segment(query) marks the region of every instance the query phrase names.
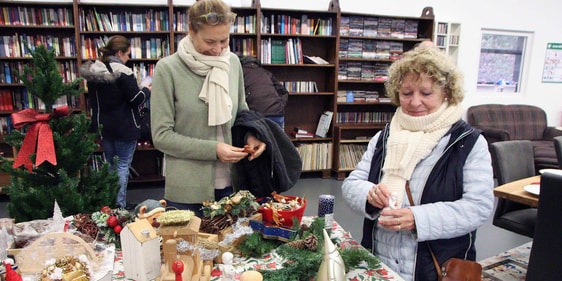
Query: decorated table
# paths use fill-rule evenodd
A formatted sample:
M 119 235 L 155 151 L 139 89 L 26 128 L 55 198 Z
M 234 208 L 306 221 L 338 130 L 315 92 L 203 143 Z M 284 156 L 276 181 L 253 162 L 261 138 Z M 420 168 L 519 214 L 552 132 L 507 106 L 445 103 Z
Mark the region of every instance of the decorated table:
M 273 270 L 281 268 L 284 261 L 283 257 L 277 254 L 275 250 L 261 258 L 247 258 L 236 256 L 234 259 L 233 265 L 236 271 L 236 280 L 239 280 L 241 273 L 247 270 Z M 347 280 L 370 280 L 374 281 L 385 280 L 403 280 L 397 273 L 393 271 L 387 266 L 381 262 L 379 268 L 369 268 L 366 264 L 355 269 L 347 273 Z M 351 237 L 351 235 L 342 228 L 337 222 L 333 222 L 331 230 L 331 239 L 335 242 L 339 244 L 341 248 L 348 248 L 361 247 L 359 243 Z M 125 278 L 121 252 L 117 252 L 114 267 L 112 280 L 124 280 Z M 222 273 L 218 264 L 215 264 L 211 273 L 211 281 L 220 281 Z M 313 219 L 313 217 L 304 216 L 301 223 L 310 223 Z

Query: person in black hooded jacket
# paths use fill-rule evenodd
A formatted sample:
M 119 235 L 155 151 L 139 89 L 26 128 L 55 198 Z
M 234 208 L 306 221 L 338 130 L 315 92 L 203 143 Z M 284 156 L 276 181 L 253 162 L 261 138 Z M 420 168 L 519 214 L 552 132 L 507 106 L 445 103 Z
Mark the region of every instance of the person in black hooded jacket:
M 262 114 L 269 119 L 284 127 L 284 114 L 288 99 L 288 92 L 282 84 L 274 77 L 272 73 L 262 67 L 260 62 L 257 58 L 250 56 L 245 56 L 240 58 L 241 63 L 243 68 L 246 99 L 249 108 Z
M 131 209 L 133 204 L 127 204 L 126 195 L 129 173 L 129 169 L 138 140 L 141 135 L 141 117 L 140 110 L 151 95 L 148 79 L 142 82 L 140 88 L 131 69 L 125 65 L 131 52 L 130 41 L 122 35 L 116 35 L 109 38 L 106 46 L 100 48 L 101 58 L 93 62 L 86 62 L 81 68 L 81 75 L 87 80 L 89 105 L 92 110 L 92 122 L 90 132 L 97 132 L 101 126 L 100 136 L 106 160 L 110 162 L 110 167 L 118 172 L 120 188 L 115 204 L 119 207 Z M 113 162 L 114 157 L 118 157 L 116 168 Z
M 280 193 L 288 190 L 295 185 L 300 176 L 302 168 L 302 161 L 297 150 L 282 128 L 271 120 L 266 118 L 258 112 L 250 110 L 246 110 L 238 113 L 235 123 L 232 129 L 233 145 L 241 147 L 246 144 L 245 138 L 249 134 L 253 135 L 266 144 L 266 149 L 261 156 L 250 161 L 246 157 L 236 164 L 237 172 L 235 182 L 236 190 L 249 190 L 255 197 L 263 197 L 270 196 L 273 191 Z

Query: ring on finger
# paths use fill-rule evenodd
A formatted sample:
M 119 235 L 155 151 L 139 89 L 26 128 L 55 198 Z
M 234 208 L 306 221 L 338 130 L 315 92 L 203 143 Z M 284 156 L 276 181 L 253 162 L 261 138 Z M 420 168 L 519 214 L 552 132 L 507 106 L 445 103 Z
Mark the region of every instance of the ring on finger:
M 399 223 L 398 227 L 398 231 L 401 231 L 401 225 Z

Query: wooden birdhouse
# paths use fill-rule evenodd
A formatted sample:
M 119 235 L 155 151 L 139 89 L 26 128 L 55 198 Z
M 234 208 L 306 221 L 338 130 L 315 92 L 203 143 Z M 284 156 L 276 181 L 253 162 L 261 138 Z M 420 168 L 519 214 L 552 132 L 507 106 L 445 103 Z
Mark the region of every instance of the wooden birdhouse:
M 167 251 L 167 243 L 166 243 L 169 239 L 173 239 L 177 240 L 182 239 L 194 245 L 197 241 L 197 237 L 201 223 L 201 219 L 199 217 L 193 216 L 188 223 L 179 225 L 161 225 L 158 229 L 158 233 L 162 238 L 163 252 L 171 252 L 172 250 Z
M 153 227 L 147 220 L 139 220 L 135 222 L 127 224 L 123 229 L 120 234 L 123 257 L 124 270 L 126 278 L 141 281 L 147 281 L 156 279 L 160 274 L 161 263 L 160 248 L 160 239 Z

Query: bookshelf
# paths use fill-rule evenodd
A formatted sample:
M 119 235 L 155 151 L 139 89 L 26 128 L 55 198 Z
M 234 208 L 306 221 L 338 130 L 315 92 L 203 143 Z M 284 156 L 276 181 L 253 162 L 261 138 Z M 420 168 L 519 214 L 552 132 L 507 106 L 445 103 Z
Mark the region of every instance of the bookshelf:
M 362 154 L 366 149 L 369 139 L 373 136 L 391 120 L 395 107 L 385 95 L 384 84 L 388 77 L 387 69 L 393 61 L 398 60 L 404 52 L 414 48 L 417 43 L 433 38 L 434 24 L 433 8 L 425 7 L 420 17 L 397 17 L 393 16 L 350 13 L 341 12 L 339 27 L 339 42 L 337 52 L 338 57 L 337 90 L 335 98 L 334 150 L 333 169 L 336 174 L 337 179 L 344 179 L 347 173 L 353 170 L 359 161 Z
M 341 12 L 338 0 L 332 0 L 326 9 L 304 10 L 262 8 L 259 0 L 253 0 L 249 6 L 231 7 L 238 17 L 232 28 L 230 46 L 232 51 L 240 55 L 252 55 L 261 59 L 263 66 L 273 73 L 290 91 L 285 117 L 285 132 L 290 136 L 295 127 L 314 133 L 323 112 L 333 111 L 333 119 L 326 137 L 291 138 L 304 159 L 304 172 L 321 172 L 323 177 L 329 177 L 335 172 L 340 180 L 356 165 L 340 165 L 340 158 L 344 157 L 341 148 L 365 146 L 370 138 L 390 119 L 395 108 L 383 95 L 386 68 L 403 53 L 422 41 L 433 38 L 435 30 L 432 8 L 425 8 L 420 17 L 401 17 Z M 140 79 L 151 72 L 159 58 L 172 54 L 177 48 L 177 44 L 187 33 L 187 11 L 194 1 L 176 0 L 156 0 L 146 1 L 128 0 L 116 3 L 106 0 L 79 0 L 33 1 L 3 2 L 1 9 L 50 9 L 67 15 L 66 23 L 52 26 L 43 24 L 39 26 L 6 24 L 0 20 L 0 39 L 23 35 L 42 36 L 52 35 L 64 39 L 71 52 L 62 52 L 58 59 L 70 75 L 84 62 L 95 58 L 97 48 L 111 35 L 120 34 L 132 40 L 135 48 L 128 65 L 134 69 Z M 140 145 L 131 166 L 140 174 L 130 182 L 161 181 L 163 165 L 160 152 L 149 146 Z M 24 56 L 0 56 L 1 72 L 5 65 L 18 67 L 31 59 Z M 23 92 L 23 85 L 16 82 L 7 83 L 3 79 L 0 83 L 0 91 L 13 94 Z M 83 97 L 76 102 L 78 110 L 88 110 L 87 100 Z M 328 63 L 321 63 L 305 60 L 305 56 L 318 57 Z M 14 110 L 0 110 L 0 117 L 4 119 Z M 130 22 L 123 20 L 125 16 Z
M 436 46 L 441 50 L 447 54 L 456 65 L 458 59 L 459 51 L 459 46 L 461 25 L 460 23 L 444 22 L 438 21 L 436 24 L 434 41 Z

